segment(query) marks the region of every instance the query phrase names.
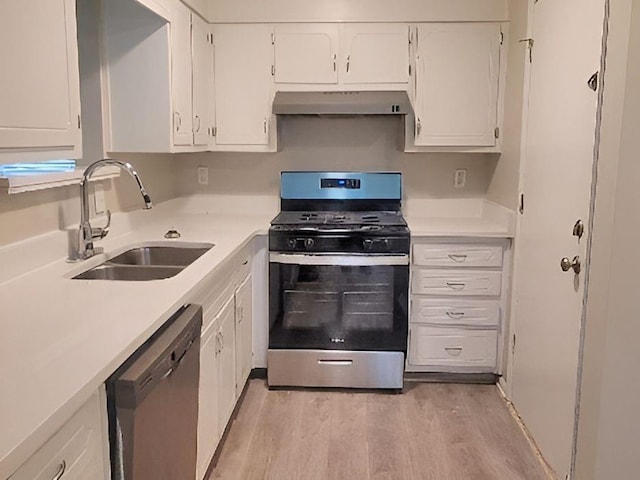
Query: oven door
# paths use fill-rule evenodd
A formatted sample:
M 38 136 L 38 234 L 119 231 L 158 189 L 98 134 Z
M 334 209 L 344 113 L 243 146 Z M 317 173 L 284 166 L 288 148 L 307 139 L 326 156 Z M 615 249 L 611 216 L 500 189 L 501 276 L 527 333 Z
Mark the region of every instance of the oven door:
M 404 255 L 287 254 L 271 252 L 270 257 L 270 324 L 269 349 L 298 349 L 407 352 L 408 309 L 409 257 Z

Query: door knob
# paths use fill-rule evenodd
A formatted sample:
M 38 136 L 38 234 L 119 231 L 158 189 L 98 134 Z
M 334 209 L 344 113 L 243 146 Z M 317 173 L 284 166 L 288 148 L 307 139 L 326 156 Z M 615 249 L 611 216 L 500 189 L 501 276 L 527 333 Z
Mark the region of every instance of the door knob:
M 581 262 L 579 256 L 575 256 L 572 261 L 566 257 L 562 258 L 560 265 L 562 270 L 566 272 L 571 269 L 578 275 L 581 271 Z

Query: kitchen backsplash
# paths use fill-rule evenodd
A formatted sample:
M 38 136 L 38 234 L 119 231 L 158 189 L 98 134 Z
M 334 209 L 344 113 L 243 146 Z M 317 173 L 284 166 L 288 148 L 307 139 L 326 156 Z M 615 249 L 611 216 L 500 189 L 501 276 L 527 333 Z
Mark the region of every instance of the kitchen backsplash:
M 279 173 L 284 170 L 391 171 L 399 171 L 403 174 L 406 197 L 427 198 L 472 198 L 485 197 L 499 156 L 492 154 L 428 153 L 404 153 L 400 144 L 402 136 L 402 123 L 400 117 L 363 117 L 335 118 L 313 117 L 281 117 L 279 126 L 280 138 L 278 153 L 226 153 L 222 152 L 178 155 L 178 194 L 200 193 L 277 195 L 279 190 Z M 461 189 L 453 188 L 454 173 L 457 168 L 467 169 L 466 187 Z M 209 166 L 209 185 L 198 185 L 197 172 L 198 166 Z

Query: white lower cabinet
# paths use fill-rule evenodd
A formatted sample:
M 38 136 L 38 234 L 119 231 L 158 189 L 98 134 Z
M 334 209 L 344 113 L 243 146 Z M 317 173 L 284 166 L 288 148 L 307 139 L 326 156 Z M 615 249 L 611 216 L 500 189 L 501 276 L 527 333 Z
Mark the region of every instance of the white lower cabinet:
M 250 271 L 251 267 L 251 248 L 248 246 L 221 268 L 219 274 L 209 281 L 192 302 L 203 304 L 203 329 L 201 337 L 198 427 L 197 480 L 203 479 L 229 421 L 252 368 L 252 287 Z
M 10 476 L 8 480 L 50 480 L 54 479 L 69 480 L 104 480 L 110 478 L 108 451 L 108 446 L 106 399 L 104 388 L 101 388 L 64 424 L 60 430 L 56 433 L 16 471 Z
M 508 241 L 500 239 L 449 239 L 447 244 L 442 239 L 414 238 L 412 261 L 410 337 L 408 350 L 407 371 L 443 373 L 501 373 L 502 346 L 504 342 L 502 331 L 502 314 L 505 310 L 508 273 Z

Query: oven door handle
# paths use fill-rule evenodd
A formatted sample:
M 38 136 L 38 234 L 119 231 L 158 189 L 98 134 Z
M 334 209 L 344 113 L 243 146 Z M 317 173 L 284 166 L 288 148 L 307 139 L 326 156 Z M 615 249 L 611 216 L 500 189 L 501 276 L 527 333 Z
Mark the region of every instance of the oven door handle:
M 409 255 L 405 254 L 393 255 L 358 255 L 336 254 L 289 254 L 270 252 L 270 263 L 288 264 L 297 265 L 317 265 L 340 266 L 398 266 L 409 265 Z

